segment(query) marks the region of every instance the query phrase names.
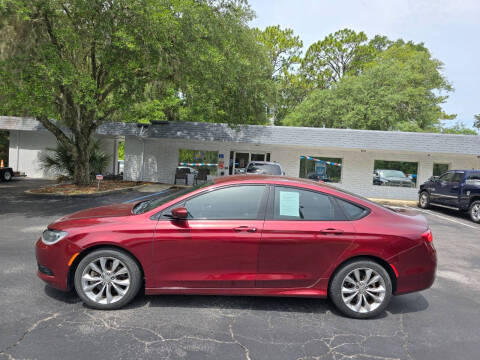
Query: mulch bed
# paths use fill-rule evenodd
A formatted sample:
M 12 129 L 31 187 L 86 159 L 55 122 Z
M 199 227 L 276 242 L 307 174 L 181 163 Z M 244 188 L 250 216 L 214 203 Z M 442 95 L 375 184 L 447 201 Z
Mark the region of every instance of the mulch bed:
M 40 194 L 54 194 L 69 195 L 92 194 L 99 192 L 125 189 L 149 183 L 143 182 L 130 181 L 116 180 L 102 180 L 100 186 L 100 190 L 98 190 L 97 183 L 95 180 L 92 184 L 88 186 L 79 186 L 74 184 L 68 183 L 63 183 L 39 188 L 30 190 L 31 193 Z

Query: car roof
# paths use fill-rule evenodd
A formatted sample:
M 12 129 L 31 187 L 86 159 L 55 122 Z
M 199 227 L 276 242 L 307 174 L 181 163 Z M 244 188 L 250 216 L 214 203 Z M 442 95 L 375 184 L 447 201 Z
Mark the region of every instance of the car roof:
M 254 182 L 256 181 L 264 183 L 291 184 L 293 183 L 302 185 L 302 184 L 311 186 L 312 185 L 338 190 L 340 190 L 335 187 L 324 183 L 320 183 L 317 181 L 313 181 L 308 179 L 298 178 L 276 175 L 254 174 L 249 174 L 245 175 L 236 175 L 217 177 L 213 179 L 214 184 L 238 183 L 247 182 Z
M 271 165 L 275 165 L 282 166 L 279 163 L 275 162 L 262 161 L 258 161 L 254 160 L 255 161 L 251 161 L 249 164 L 253 163 L 256 164 Z

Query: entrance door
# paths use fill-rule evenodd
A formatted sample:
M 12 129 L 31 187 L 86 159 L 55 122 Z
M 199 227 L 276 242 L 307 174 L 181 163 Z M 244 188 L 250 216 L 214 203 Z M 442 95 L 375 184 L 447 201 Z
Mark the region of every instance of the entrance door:
M 249 163 L 250 153 L 246 152 L 245 153 L 239 152 L 235 152 L 235 160 L 233 166 L 234 170 L 234 174 L 240 174 L 245 173 L 246 167 Z

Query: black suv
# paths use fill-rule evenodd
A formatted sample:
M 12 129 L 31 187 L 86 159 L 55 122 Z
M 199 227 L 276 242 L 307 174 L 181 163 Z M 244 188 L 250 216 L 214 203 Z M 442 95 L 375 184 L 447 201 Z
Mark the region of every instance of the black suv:
M 437 177 L 432 177 L 426 182 L 420 186 L 419 195 L 419 206 L 422 208 L 427 208 L 432 205 L 463 211 L 468 211 L 472 220 L 477 223 L 480 223 L 480 170 L 451 170 Z

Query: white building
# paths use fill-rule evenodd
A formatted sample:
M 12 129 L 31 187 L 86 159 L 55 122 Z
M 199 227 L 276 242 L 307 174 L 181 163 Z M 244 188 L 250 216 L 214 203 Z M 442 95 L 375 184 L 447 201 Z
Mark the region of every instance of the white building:
M 480 168 L 480 136 L 357 130 L 248 125 L 232 128 L 225 124 L 180 122 L 162 122 L 148 125 L 129 123 L 105 123 L 98 129 L 97 136 L 103 140 L 104 149 L 113 155 L 107 172 L 116 173 L 117 147 L 118 141 L 125 141 L 124 178 L 128 180 L 141 180 L 168 183 L 173 183 L 175 170 L 179 163 L 179 149 L 195 150 L 200 152 L 213 151 L 218 155 L 218 176 L 225 176 L 235 172 L 235 168 L 251 160 L 267 160 L 280 162 L 287 176 L 300 177 L 301 156 L 320 158 L 339 159 L 340 168 L 337 186 L 364 196 L 379 198 L 413 199 L 417 197 L 418 186 L 432 176 L 435 163 L 451 169 L 465 169 Z M 0 117 L 0 129 L 10 131 L 9 165 L 16 170 L 25 172 L 30 177 L 53 177 L 55 174 L 47 174 L 39 167 L 39 159 L 46 149 L 55 146 L 55 138 L 33 118 Z M 373 172 L 379 161 L 416 163 L 416 187 L 397 187 L 373 185 Z

